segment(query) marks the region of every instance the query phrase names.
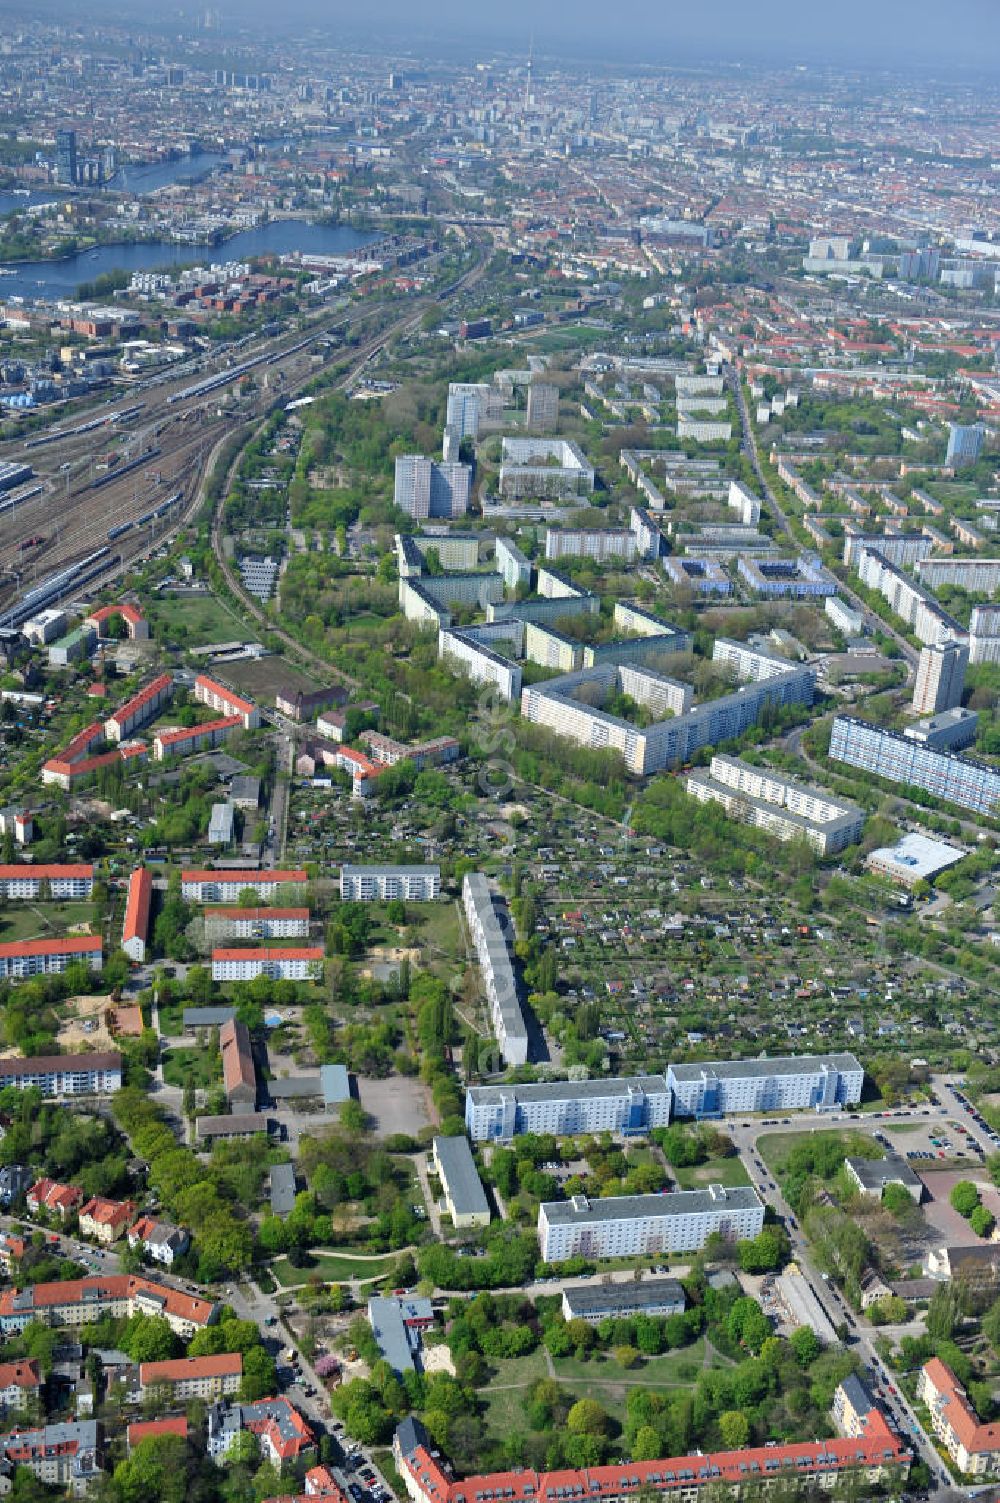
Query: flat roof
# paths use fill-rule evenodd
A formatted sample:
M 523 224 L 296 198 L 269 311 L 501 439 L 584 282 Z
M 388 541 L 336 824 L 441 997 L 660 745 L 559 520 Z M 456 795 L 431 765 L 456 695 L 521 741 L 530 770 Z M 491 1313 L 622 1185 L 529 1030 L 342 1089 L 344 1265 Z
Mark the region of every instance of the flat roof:
M 333 1063 L 320 1066 L 320 1082 L 325 1105 L 337 1104 L 350 1098 L 350 1082 L 346 1065 Z
M 822 1069 L 836 1069 L 844 1073 L 863 1073 L 861 1065 L 852 1053 L 835 1053 L 813 1056 L 757 1057 L 738 1060 L 694 1062 L 668 1065 L 668 1074 L 680 1081 L 699 1081 L 705 1074 L 722 1079 L 735 1079 L 773 1075 L 783 1076 L 818 1072 Z
M 463 1136 L 438 1136 L 433 1139 L 434 1157 L 443 1181 L 446 1192 L 457 1215 L 479 1214 L 489 1216 L 489 1207 L 468 1140 Z
M 705 1189 L 614 1197 L 592 1200 L 585 1196 L 577 1196 L 568 1201 L 543 1203 L 540 1208 L 550 1226 L 638 1219 L 653 1217 L 674 1217 L 728 1210 L 736 1212 L 763 1209 L 763 1204 L 753 1188 L 713 1186 Z
M 287 1163 L 272 1166 L 270 1173 L 270 1205 L 272 1213 L 276 1215 L 287 1215 L 294 1209 L 296 1192 L 294 1165 Z
M 881 1159 L 870 1159 L 850 1157 L 844 1160 L 865 1190 L 880 1190 L 890 1184 L 899 1184 L 912 1189 L 922 1185 L 922 1181 L 905 1159 L 898 1155 L 890 1154 Z
M 870 852 L 868 862 L 915 881 L 922 878 L 927 879 L 962 860 L 967 854 L 966 850 L 919 833 L 908 832 L 894 846 L 877 848 Z
M 512 1099 L 516 1102 L 591 1100 L 626 1096 L 640 1092 L 647 1095 L 665 1095 L 669 1088 L 663 1075 L 638 1075 L 610 1079 L 481 1086 L 467 1088 L 467 1097 L 474 1106 L 496 1106 Z
M 673 1304 L 686 1305 L 685 1291 L 678 1280 L 669 1278 L 634 1280 L 630 1278 L 615 1283 L 592 1285 L 572 1285 L 564 1287 L 563 1294 L 574 1317 L 603 1313 L 614 1314 L 623 1310 L 650 1309 Z
M 440 867 L 435 864 L 408 865 L 376 864 L 367 865 L 344 863 L 342 867 L 342 874 L 361 877 L 370 876 L 424 876 L 431 875 L 440 876 Z

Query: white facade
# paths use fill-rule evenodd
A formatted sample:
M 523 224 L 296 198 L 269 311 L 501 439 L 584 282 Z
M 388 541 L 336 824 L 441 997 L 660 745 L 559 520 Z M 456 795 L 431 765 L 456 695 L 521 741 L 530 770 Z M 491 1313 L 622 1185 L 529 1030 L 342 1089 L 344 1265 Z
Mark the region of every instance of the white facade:
M 260 724 L 260 712 L 255 704 L 205 675 L 198 675 L 195 684 L 195 698 L 214 709 L 222 716 L 240 716 L 245 730 L 256 729 Z
M 212 950 L 212 980 L 222 982 L 251 981 L 262 974 L 275 979 L 297 981 L 311 981 L 321 979 L 324 951 L 319 947 L 304 947 L 300 948 L 254 950 Z
M 548 528 L 545 535 L 544 557 L 548 561 L 556 561 L 565 557 L 586 557 L 598 562 L 605 562 L 611 559 L 620 559 L 627 563 L 634 562 L 638 552 L 637 538 L 632 531 L 623 529 L 554 529 Z
M 863 829 L 865 814 L 859 807 L 843 801 L 836 801 L 823 791 L 776 775 L 769 769 L 756 767 L 734 758 L 718 755 L 713 757 L 709 770 L 697 769 L 685 778 L 687 793 L 700 801 L 720 803 L 734 818 L 768 831 L 783 840 L 804 839 L 823 856 L 834 853 L 859 840 Z
M 836 628 L 846 637 L 858 637 L 864 632 L 864 617 L 861 611 L 854 609 L 837 595 L 826 596 L 824 603 L 824 611 Z
M 966 669 L 969 659 L 969 647 L 963 643 L 949 641 L 924 646 L 920 653 L 912 702 L 913 711 L 920 715 L 933 715 L 960 706 Z
M 502 576 L 505 587 L 509 590 L 514 591 L 523 586 L 530 587 L 532 574 L 532 566 L 530 561 L 516 545 L 507 538 L 497 537 L 495 551 L 497 570 Z
M 456 461 L 440 462 L 418 455 L 399 455 L 395 463 L 394 504 L 411 517 L 418 519 L 436 517 L 447 518 L 466 515 L 471 489 L 471 467 Z
M 440 869 L 437 865 L 408 866 L 356 865 L 343 865 L 340 875 L 340 895 L 342 900 L 361 901 L 401 899 L 420 902 L 437 899 L 441 894 Z
M 664 1076 L 636 1076 L 614 1079 L 471 1087 L 466 1091 L 465 1124 L 472 1141 L 504 1141 L 525 1133 L 550 1133 L 558 1136 L 607 1132 L 633 1136 L 670 1123 L 671 1093 Z
M 43 883 L 47 883 L 52 899 L 58 900 L 91 898 L 93 885 L 93 866 L 88 864 L 51 866 L 39 865 L 0 866 L 0 895 L 11 900 L 38 900 Z
M 762 1058 L 669 1065 L 666 1078 L 672 1093 L 673 1116 L 712 1117 L 737 1113 L 783 1110 L 831 1110 L 860 1101 L 865 1072 L 852 1054 L 835 1054 L 820 1056 Z
M 461 666 L 473 682 L 492 684 L 503 700 L 514 700 L 521 694 L 522 669 L 516 662 L 499 654 L 488 645 L 492 641 L 513 642 L 516 651 L 523 652 L 524 626 L 518 619 L 465 628 L 439 628 L 438 653 L 440 660 Z
M 683 1191 L 657 1195 L 612 1197 L 594 1202 L 581 1195 L 564 1202 L 543 1203 L 539 1209 L 537 1228 L 541 1255 L 546 1262 L 558 1262 L 573 1256 L 604 1258 L 659 1255 L 700 1250 L 710 1236 L 717 1233 L 728 1241 L 750 1240 L 758 1236 L 763 1226 L 764 1206 L 753 1188 L 712 1186 L 705 1190 Z
M 296 886 L 306 887 L 309 875 L 303 870 L 219 870 L 181 872 L 181 896 L 187 901 L 203 903 L 235 903 L 245 889 L 252 889 L 260 901 L 268 900 Z
M 727 500 L 728 508 L 736 513 L 741 524 L 756 527 L 761 518 L 761 502 L 741 481 L 731 479 Z
M 510 1065 L 526 1064 L 528 1051 L 528 1032 L 507 940 L 496 911 L 487 879 L 482 873 L 466 873 L 463 882 L 463 908 L 480 965 L 494 1029 L 505 1062 Z

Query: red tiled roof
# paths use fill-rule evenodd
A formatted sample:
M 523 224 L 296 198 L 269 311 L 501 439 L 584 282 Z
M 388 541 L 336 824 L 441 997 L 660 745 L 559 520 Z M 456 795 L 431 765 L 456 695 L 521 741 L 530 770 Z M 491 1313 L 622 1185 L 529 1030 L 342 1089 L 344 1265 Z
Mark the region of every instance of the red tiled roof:
M 957 1439 L 970 1454 L 1000 1452 L 1000 1423 L 984 1423 L 979 1420 L 955 1374 L 943 1361 L 935 1357 L 925 1364 L 923 1371 L 939 1395 L 943 1415 Z
M 23 1389 L 31 1389 L 40 1387 L 41 1377 L 39 1365 L 36 1359 L 20 1359 L 0 1364 L 0 1392 L 13 1386 Z
M 70 1209 L 84 1200 L 83 1192 L 75 1186 L 62 1184 L 48 1178 L 42 1178 L 31 1187 L 27 1193 L 27 1199 L 30 1204 L 50 1208 Z
M 223 1065 L 225 1090 L 230 1093 L 240 1086 L 247 1086 L 256 1091 L 256 1078 L 250 1043 L 249 1032 L 245 1025 L 237 1019 L 230 1019 L 219 1029 L 219 1042 Z
M 67 935 L 62 939 L 12 939 L 6 944 L 0 944 L 0 959 L 9 959 L 14 960 L 21 956 L 33 956 L 33 954 L 101 954 L 101 940 L 84 935 Z
M 102 1296 L 106 1299 L 133 1299 L 144 1294 L 161 1301 L 164 1310 L 178 1318 L 200 1325 L 207 1325 L 215 1309 L 213 1301 L 187 1295 L 176 1289 L 139 1276 L 127 1275 L 99 1275 L 85 1279 L 40 1283 L 21 1291 L 13 1287 L 0 1292 L 0 1317 L 20 1313 L 24 1309 L 25 1297 L 30 1295 L 32 1308 L 41 1309 L 81 1303 L 88 1294 Z
M 76 878 L 82 880 L 93 879 L 94 869 L 93 864 L 43 864 L 19 863 L 0 866 L 0 881 L 9 881 L 23 878 L 38 879 Z
M 131 1222 L 137 1208 L 131 1201 L 119 1202 L 98 1196 L 93 1197 L 80 1208 L 79 1215 L 81 1219 L 87 1217 L 99 1225 L 115 1226 L 123 1222 Z
M 91 612 L 86 619 L 90 622 L 102 624 L 116 615 L 120 616 L 129 623 L 136 624 L 145 619 L 141 611 L 133 605 L 129 604 L 108 605 Z
M 187 1380 L 228 1376 L 234 1374 L 241 1377 L 243 1368 L 242 1356 L 238 1351 L 205 1356 L 165 1360 L 141 1363 L 139 1371 L 140 1383 L 144 1387 L 162 1383 L 175 1383 Z
M 133 871 L 129 880 L 128 893 L 123 933 L 123 942 L 136 938 L 145 941 L 147 936 L 152 888 L 152 875 L 149 869 L 141 867 Z
M 239 707 L 242 713 L 251 713 L 256 707 L 253 703 L 241 697 L 206 675 L 198 675 L 196 679 L 196 687 L 201 687 L 221 698 L 226 702 Z
M 510 1503 L 546 1503 L 550 1499 L 580 1497 L 596 1500 L 646 1488 L 659 1492 L 709 1485 L 744 1485 L 780 1477 L 788 1478 L 907 1462 L 911 1454 L 878 1412 L 872 1416 L 865 1436 L 747 1448 L 742 1450 L 682 1456 L 651 1461 L 542 1473 L 526 1470 L 473 1476 L 457 1482 L 422 1445 L 403 1461 L 425 1497 L 437 1503 L 474 1503 L 485 1494 Z
M 220 918 L 249 919 L 255 921 L 282 919 L 308 919 L 311 911 L 306 907 L 273 907 L 243 908 L 236 906 L 220 906 L 209 906 L 205 910 L 206 920 L 216 917 Z
M 0 944 L 0 958 L 16 958 L 65 954 L 70 955 L 80 955 L 101 952 L 102 944 L 100 937 L 67 936 L 61 938 L 32 940 L 19 942 L 8 942 Z
M 96 740 L 103 738 L 103 728 L 101 724 L 96 722 L 87 726 L 73 737 L 67 744 L 59 756 L 60 759 L 70 763 L 80 760 L 84 755 L 87 749 Z
M 178 745 L 190 740 L 196 740 L 199 736 L 230 728 L 243 722 L 239 715 L 231 715 L 189 727 L 158 733 L 156 739 L 161 746 Z
M 141 690 L 108 718 L 121 725 L 171 687 L 173 682 L 171 675 L 162 673 Z
M 127 1428 L 127 1439 L 130 1449 L 146 1439 L 166 1435 L 176 1435 L 186 1439 L 188 1432 L 188 1422 L 186 1416 L 178 1416 L 157 1420 L 132 1422 Z

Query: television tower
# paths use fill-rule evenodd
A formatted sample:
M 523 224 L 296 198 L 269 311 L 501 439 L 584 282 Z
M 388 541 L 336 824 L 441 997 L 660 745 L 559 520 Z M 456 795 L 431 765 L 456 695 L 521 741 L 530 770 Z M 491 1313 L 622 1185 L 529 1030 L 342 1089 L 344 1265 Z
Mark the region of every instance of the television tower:
M 532 32 L 529 44 L 529 55 L 527 63 L 525 87 L 524 106 L 525 114 L 530 110 L 532 99 L 533 67 L 533 34 Z

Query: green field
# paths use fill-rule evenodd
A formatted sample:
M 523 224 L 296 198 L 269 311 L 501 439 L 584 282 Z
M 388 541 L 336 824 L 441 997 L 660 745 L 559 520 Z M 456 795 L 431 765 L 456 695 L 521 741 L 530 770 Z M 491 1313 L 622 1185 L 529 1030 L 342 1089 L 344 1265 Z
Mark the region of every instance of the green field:
M 643 1360 L 633 1369 L 623 1369 L 611 1353 L 596 1353 L 586 1360 L 573 1357 L 552 1359 L 551 1369 L 559 1383 L 578 1397 L 593 1397 L 619 1422 L 623 1421 L 628 1390 L 632 1387 L 682 1389 L 690 1388 L 701 1370 L 731 1365 L 717 1354 L 702 1338 L 687 1347 Z M 550 1375 L 549 1362 L 545 1352 L 540 1349 L 528 1356 L 492 1363 L 496 1374 L 480 1395 L 486 1404 L 485 1424 L 490 1436 L 499 1439 L 528 1430 L 523 1411 L 532 1382 Z
M 170 637 L 179 624 L 184 627 L 183 645 L 191 647 L 236 640 L 246 640 L 250 633 L 247 624 L 231 611 L 225 604 L 209 593 L 179 597 L 167 594 L 157 596 L 146 606 L 154 625 L 153 635 Z M 159 632 L 154 628 L 157 621 L 161 623 Z
M 218 1058 L 213 1062 L 207 1050 L 198 1047 L 170 1049 L 163 1057 L 163 1075 L 166 1083 L 182 1089 L 190 1084 L 196 1088 L 207 1088 L 221 1083 L 221 1062 Z
M 324 1254 L 314 1255 L 308 1268 L 293 1268 L 284 1257 L 272 1263 L 271 1270 L 280 1285 L 286 1287 L 304 1283 L 317 1276 L 328 1282 L 338 1282 L 353 1279 L 376 1279 L 389 1273 L 398 1261 L 398 1253 L 368 1258 L 346 1252 L 342 1254 Z
M 729 1157 L 713 1159 L 703 1164 L 671 1169 L 681 1189 L 699 1189 L 714 1183 L 729 1188 L 749 1185 L 751 1181 L 738 1154 Z
M 18 901 L 10 903 L 0 916 L 0 942 L 13 942 L 42 937 L 52 937 L 64 934 L 70 927 L 90 923 L 93 917 L 93 907 L 88 901 L 42 903 Z
M 807 1139 L 814 1141 L 835 1140 L 841 1145 L 845 1156 L 854 1154 L 876 1159 L 884 1158 L 884 1150 L 869 1133 L 855 1128 L 838 1131 L 834 1130 L 808 1133 L 786 1133 L 764 1134 L 758 1138 L 757 1147 L 761 1157 L 776 1178 L 780 1175 L 788 1157 L 797 1144 Z

